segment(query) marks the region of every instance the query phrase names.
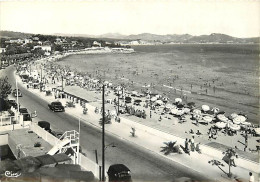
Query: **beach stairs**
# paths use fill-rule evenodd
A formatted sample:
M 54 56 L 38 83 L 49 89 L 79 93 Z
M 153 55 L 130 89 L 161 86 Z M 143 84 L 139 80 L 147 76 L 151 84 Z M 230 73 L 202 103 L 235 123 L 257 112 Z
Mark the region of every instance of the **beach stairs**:
M 59 140 L 47 154 L 52 155 L 54 155 L 58 153 L 68 153 L 67 155 L 72 158 L 72 159 L 75 165 L 79 163 L 79 132 L 73 130 L 71 131 L 66 131 L 59 139 Z

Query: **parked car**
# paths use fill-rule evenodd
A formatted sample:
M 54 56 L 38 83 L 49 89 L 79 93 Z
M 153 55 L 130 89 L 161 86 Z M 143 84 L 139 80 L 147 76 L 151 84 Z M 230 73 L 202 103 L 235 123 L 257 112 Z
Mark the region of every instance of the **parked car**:
M 19 108 L 17 106 L 17 104 L 15 100 L 8 100 L 9 105 L 14 107 L 15 109 Z
M 32 121 L 31 115 L 29 114 L 27 109 L 25 108 L 20 108 L 19 110 L 20 114 L 24 115 L 23 116 L 23 120 L 26 121 Z
M 110 166 L 107 173 L 109 178 L 109 181 L 119 181 L 130 182 L 132 181 L 131 176 L 131 172 L 128 167 L 127 167 L 123 164 L 115 164 Z
M 63 135 L 63 132 L 59 130 L 51 130 L 50 133 L 56 137 L 59 138 Z
M 55 112 L 59 111 L 64 112 L 65 110 L 64 106 L 62 106 L 62 103 L 57 101 L 54 101 L 56 102 L 52 102 L 51 104 L 48 104 L 49 109 L 53 111 L 54 112 Z
M 17 89 L 14 89 L 13 92 L 13 96 L 16 97 L 17 97 Z M 22 97 L 22 94 L 19 88 L 18 90 L 18 97 Z
M 50 131 L 51 130 L 50 127 L 50 123 L 46 121 L 39 121 L 38 123 L 38 127 L 39 125 L 40 127 L 46 129 L 44 130 Z

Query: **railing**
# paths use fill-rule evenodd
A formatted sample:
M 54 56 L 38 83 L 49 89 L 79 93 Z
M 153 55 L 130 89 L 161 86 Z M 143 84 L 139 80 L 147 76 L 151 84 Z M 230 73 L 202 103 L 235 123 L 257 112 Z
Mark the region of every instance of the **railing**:
M 0 126 L 10 125 L 15 124 L 12 122 L 14 122 L 16 117 L 14 116 L 0 116 Z

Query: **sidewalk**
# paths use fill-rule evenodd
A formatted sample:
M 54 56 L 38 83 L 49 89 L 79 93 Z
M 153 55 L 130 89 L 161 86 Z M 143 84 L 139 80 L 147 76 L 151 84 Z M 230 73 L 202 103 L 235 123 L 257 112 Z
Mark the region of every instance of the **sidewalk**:
M 218 151 L 212 148 L 211 149 L 206 146 L 201 146 L 202 152 L 204 154 L 199 154 L 196 152 L 191 152 L 190 156 L 186 154 L 171 154 L 167 156 L 163 155 L 160 151 L 162 146 L 164 146 L 163 142 L 176 141 L 178 145 L 184 145 L 184 139 L 167 133 L 162 132 L 122 117 L 120 123 L 116 122 L 112 119 L 112 124 L 106 124 L 106 131 L 123 139 L 138 145 L 161 156 L 173 161 L 177 162 L 189 168 L 207 176 L 213 180 L 222 181 L 229 181 L 225 174 L 218 169 L 217 166 L 213 166 L 207 162 L 213 159 L 221 159 L 223 156 L 220 151 Z M 99 120 L 101 117 L 101 115 L 94 112 L 95 107 L 87 103 L 88 115 L 83 115 L 82 111 L 82 107 L 77 103 L 75 108 L 66 108 L 66 113 L 70 114 L 80 119 L 84 122 L 95 126 L 101 128 L 99 124 Z M 244 169 L 251 166 L 242 166 L 245 168 L 239 167 L 231 167 L 231 172 L 238 178 L 249 179 L 248 173 L 252 170 Z M 37 89 L 28 89 L 33 93 L 39 96 L 49 102 L 55 101 L 54 94 L 51 96 L 45 96 L 45 92 L 41 92 Z M 135 127 L 136 131 L 136 137 L 132 137 L 130 133 L 131 127 Z M 61 101 L 64 106 L 68 100 L 68 99 L 55 99 Z M 258 180 L 258 174 L 255 173 L 259 171 L 259 166 L 254 173 L 256 181 Z M 223 170 L 228 171 L 228 167 L 226 164 Z M 215 157 L 206 154 L 206 153 L 215 155 Z

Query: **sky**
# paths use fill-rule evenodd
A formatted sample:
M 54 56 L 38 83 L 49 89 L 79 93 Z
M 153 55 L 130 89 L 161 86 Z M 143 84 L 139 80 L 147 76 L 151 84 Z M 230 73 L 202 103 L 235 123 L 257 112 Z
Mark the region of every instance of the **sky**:
M 222 33 L 237 37 L 256 37 L 260 36 L 260 0 L 130 0 L 106 0 L 71 1 L 47 0 L 43 1 L 35 0 L 21 1 L 0 1 L 0 30 L 6 30 L 33 33 L 48 34 L 60 33 L 98 35 L 109 33 L 118 33 L 126 35 L 143 33 L 166 34 L 181 34 L 202 35 L 214 33 Z

